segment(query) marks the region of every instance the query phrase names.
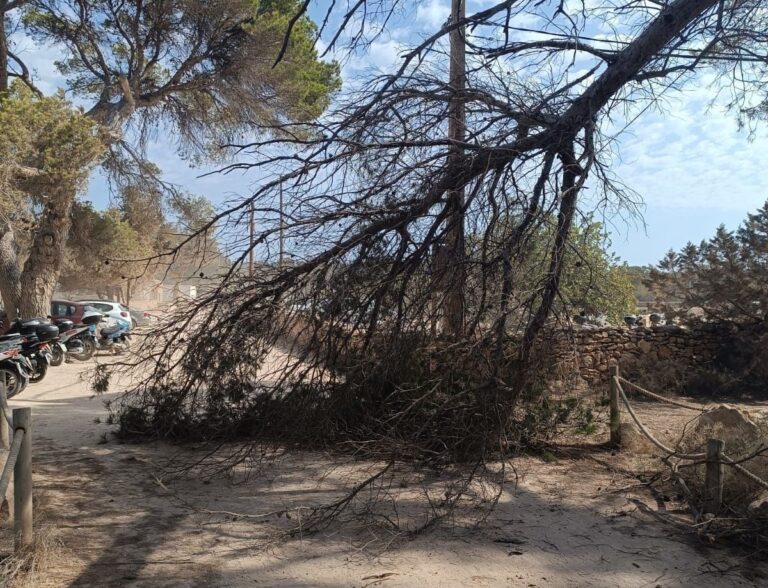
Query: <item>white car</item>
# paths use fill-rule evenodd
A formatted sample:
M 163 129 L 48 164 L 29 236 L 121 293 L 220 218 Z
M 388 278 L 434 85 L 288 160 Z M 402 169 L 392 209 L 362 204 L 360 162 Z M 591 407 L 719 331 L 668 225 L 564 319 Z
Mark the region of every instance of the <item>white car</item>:
M 129 309 L 120 303 L 111 301 L 82 300 L 78 302 L 92 307 L 104 314 L 107 321 L 114 323 L 115 319 L 119 319 L 130 323 L 132 330 L 136 325 L 136 321 L 131 317 Z

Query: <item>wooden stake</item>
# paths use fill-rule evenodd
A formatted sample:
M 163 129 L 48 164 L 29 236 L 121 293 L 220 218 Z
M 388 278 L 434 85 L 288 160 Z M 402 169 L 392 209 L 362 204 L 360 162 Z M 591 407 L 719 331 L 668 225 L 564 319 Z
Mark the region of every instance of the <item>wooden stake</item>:
M 620 374 L 619 367 L 617 364 L 609 366 L 610 384 L 610 443 L 618 448 L 621 443 L 621 418 L 618 385 L 616 381 Z
M 13 419 L 14 431 L 21 429 L 25 431 L 14 470 L 14 529 L 16 550 L 31 546 L 34 540 L 33 534 L 32 467 L 32 428 L 31 407 L 13 409 Z
M 10 448 L 10 428 L 8 422 L 8 415 L 5 409 L 8 405 L 7 398 L 7 373 L 4 371 L 0 380 L 0 404 L 1 402 L 0 411 L 2 418 L 0 418 L 0 448 L 7 450 Z
M 11 430 L 8 421 L 9 415 L 5 408 L 8 406 L 7 397 L 7 373 L 3 372 L 2 377 L 0 377 L 0 403 L 2 403 L 0 407 L 0 448 L 6 451 L 10 450 L 11 438 Z M 11 505 L 13 500 L 13 488 L 9 485 L 4 496 L 0 496 L 0 512 L 4 517 L 7 513 L 7 519 L 10 525 L 13 520 L 13 509 Z
M 725 445 L 724 440 L 714 439 L 708 439 L 706 449 L 707 458 L 705 480 L 705 501 L 704 508 L 705 512 L 717 515 L 722 510 L 723 490 L 724 466 L 722 458 Z

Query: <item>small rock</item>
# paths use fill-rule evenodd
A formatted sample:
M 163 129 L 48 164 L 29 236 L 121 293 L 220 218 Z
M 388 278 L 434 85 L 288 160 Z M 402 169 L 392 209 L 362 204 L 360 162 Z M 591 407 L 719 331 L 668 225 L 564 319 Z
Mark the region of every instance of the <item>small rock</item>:
M 761 518 L 768 518 L 768 492 L 764 492 L 761 496 L 749 504 L 748 509 L 749 514 L 756 517 Z
M 651 342 L 644 340 L 642 340 L 638 342 L 637 346 L 640 351 L 644 353 L 648 353 L 652 350 L 653 346 Z
M 722 404 L 702 414 L 698 419 L 695 430 L 705 432 L 709 429 L 721 429 L 725 433 L 726 449 L 730 439 L 750 443 L 760 440 L 761 434 L 759 427 L 755 424 L 750 415 L 746 410 L 739 409 L 727 404 Z

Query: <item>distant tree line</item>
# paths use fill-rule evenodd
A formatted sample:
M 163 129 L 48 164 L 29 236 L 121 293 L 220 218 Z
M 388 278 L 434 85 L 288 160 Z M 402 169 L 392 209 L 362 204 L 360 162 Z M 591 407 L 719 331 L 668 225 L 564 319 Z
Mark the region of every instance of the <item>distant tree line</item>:
M 219 245 L 207 233 L 180 251 L 174 259 L 164 260 L 163 253 L 174 247 L 190 231 L 194 231 L 216 215 L 213 206 L 205 198 L 176 193 L 173 198 L 165 199 L 163 193 L 150 187 L 127 186 L 122 188 L 116 201 L 105 210 L 98 210 L 89 202 L 79 201 L 74 203 L 72 211 L 72 225 L 69 232 L 59 284 L 61 289 L 68 291 L 86 290 L 129 305 L 138 288 L 152 280 L 162 281 L 168 273 L 194 275 L 207 261 L 220 256 Z
M 671 316 L 679 316 L 688 321 L 706 321 L 729 327 L 727 336 L 723 335 L 711 374 L 696 385 L 714 392 L 740 395 L 750 393 L 764 395 L 768 380 L 768 201 L 760 209 L 748 215 L 738 228 L 732 231 L 721 225 L 712 237 L 697 244 L 690 243 L 678 252 L 671 251 L 650 271 L 647 283 L 657 300 L 657 307 Z
M 650 272 L 646 283 L 657 300 L 674 302 L 658 302 L 659 309 L 674 314 L 685 314 L 697 308 L 709 320 L 733 323 L 739 325 L 756 325 L 765 323 L 768 319 L 768 201 L 754 213 L 750 213 L 737 229 L 729 230 L 723 225 L 719 226 L 712 237 L 697 244 L 689 243 L 678 252 L 670 251 Z

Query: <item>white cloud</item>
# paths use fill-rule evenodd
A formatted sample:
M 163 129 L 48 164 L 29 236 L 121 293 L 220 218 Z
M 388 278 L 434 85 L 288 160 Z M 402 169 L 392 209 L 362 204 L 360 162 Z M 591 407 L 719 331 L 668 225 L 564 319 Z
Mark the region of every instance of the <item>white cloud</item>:
M 662 113 L 655 112 L 642 115 L 632 126 L 632 132 L 621 139 L 619 149 L 622 161 L 615 166 L 615 173 L 641 194 L 648 206 L 712 208 L 722 210 L 748 210 L 760 205 L 768 193 L 768 178 L 756 172 L 764 166 L 764 155 L 768 150 L 768 138 L 764 130 L 751 141 L 747 132 L 738 128 L 735 113 L 728 111 L 720 101 L 710 108 L 698 92 L 692 101 L 675 101 Z
M 438 30 L 446 21 L 450 15 L 450 3 L 445 0 L 429 0 L 419 3 L 416 12 L 416 20 L 424 25 L 431 30 Z
M 371 44 L 364 54 L 351 56 L 342 63 L 342 76 L 345 82 L 345 88 L 355 88 L 355 81 L 359 81 L 359 76 L 373 72 L 380 73 L 390 73 L 400 65 L 403 53 L 408 46 L 392 39 L 378 39 Z

